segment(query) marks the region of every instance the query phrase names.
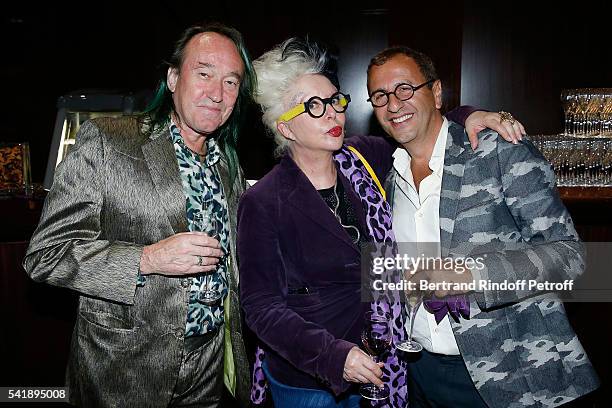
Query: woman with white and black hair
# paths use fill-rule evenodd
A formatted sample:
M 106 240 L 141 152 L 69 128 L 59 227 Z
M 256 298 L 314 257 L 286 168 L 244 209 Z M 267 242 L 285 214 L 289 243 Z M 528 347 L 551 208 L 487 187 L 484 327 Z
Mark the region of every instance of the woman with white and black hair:
M 274 136 L 277 154 L 282 157 L 281 162 L 242 196 L 238 213 L 238 252 L 240 261 L 241 299 L 247 325 L 255 332 L 262 348 L 258 350 L 252 398 L 257 403 L 263 399 L 264 373 L 270 386 L 275 407 L 358 407 L 360 399 L 355 383 L 369 383 L 390 388 L 389 406 L 405 406 L 405 373 L 392 350 L 383 368 L 359 348 L 365 312 L 375 309 L 390 314 L 395 340 L 403 336 L 401 309 L 398 299 L 383 299 L 372 303 L 362 302 L 361 279 L 361 247 L 367 243 L 394 244 L 390 210 L 379 182 L 391 168 L 394 146 L 386 138 L 354 136 L 345 141 L 345 113 L 351 98 L 337 87 L 329 56 L 320 46 L 307 40 L 292 38 L 275 47 L 253 62 L 259 80 L 255 97 L 262 109 L 264 122 Z M 452 118 L 461 123 L 474 109 L 461 107 Z

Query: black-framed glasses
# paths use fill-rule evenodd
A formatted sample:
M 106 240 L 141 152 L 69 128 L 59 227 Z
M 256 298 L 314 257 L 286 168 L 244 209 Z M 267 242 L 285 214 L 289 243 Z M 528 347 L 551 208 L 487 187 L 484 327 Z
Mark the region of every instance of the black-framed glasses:
M 325 113 L 328 104 L 338 113 L 342 113 L 346 111 L 348 105 L 351 100 L 350 95 L 337 92 L 328 98 L 323 98 L 316 96 L 311 97 L 305 102 L 299 104 L 279 116 L 276 122 L 284 121 L 288 121 L 298 116 L 303 113 L 308 113 L 311 117 L 316 118 L 322 117 Z
M 396 86 L 394 90 L 390 92 L 386 92 L 382 90 L 378 90 L 371 94 L 367 101 L 371 103 L 373 107 L 382 107 L 388 104 L 389 100 L 389 95 L 394 94 L 398 100 L 405 101 L 411 99 L 416 91 L 423 87 L 432 83 L 436 81 L 436 79 L 432 79 L 417 86 L 412 85 L 407 83 L 401 83 Z

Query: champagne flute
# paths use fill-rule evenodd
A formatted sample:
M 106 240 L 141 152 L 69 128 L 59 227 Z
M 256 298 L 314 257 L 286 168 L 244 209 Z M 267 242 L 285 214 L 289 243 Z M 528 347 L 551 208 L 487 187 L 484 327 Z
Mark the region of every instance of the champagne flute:
M 567 89 L 562 91 L 562 95 L 561 96 L 564 113 L 564 134 L 567 135 L 571 134 L 573 131 L 572 124 L 572 120 L 575 114 L 575 110 L 577 105 L 576 100 L 576 95 L 574 91 L 575 90 Z
M 396 345 L 396 348 L 402 351 L 414 353 L 422 351 L 423 348 L 421 344 L 412 339 L 414 323 L 418 310 L 422 303 L 424 293 L 416 285 L 413 291 L 406 288 L 405 293 L 408 304 L 410 308 L 409 313 L 409 324 L 408 339 Z
M 219 239 L 219 233 L 218 229 L 219 223 L 214 215 L 208 212 L 201 211 L 201 212 L 194 214 L 192 225 L 193 231 L 201 231 L 207 233 L 211 238 Z M 195 298 L 199 302 L 209 306 L 216 304 L 221 299 L 222 295 L 219 290 L 210 288 L 209 279 L 213 273 L 215 273 L 216 269 L 205 275 L 205 286 L 204 290 L 199 291 Z M 210 208 L 208 205 L 206 209 Z
M 365 322 L 362 334 L 362 342 L 367 352 L 375 361 L 384 354 L 390 350 L 392 338 L 391 334 L 390 317 L 389 313 L 379 313 L 370 311 L 365 313 Z M 390 392 L 389 388 L 386 384 L 381 388 L 371 383 L 367 384 L 363 384 L 360 388 L 360 392 L 361 396 L 369 400 L 383 400 L 389 397 Z

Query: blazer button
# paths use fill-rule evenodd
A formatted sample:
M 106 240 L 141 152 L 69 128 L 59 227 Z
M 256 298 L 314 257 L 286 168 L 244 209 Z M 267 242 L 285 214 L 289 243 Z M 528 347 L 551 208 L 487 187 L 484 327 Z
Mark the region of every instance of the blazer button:
M 189 280 L 188 278 L 185 278 L 181 279 L 181 285 L 184 289 L 185 288 L 189 287 Z
M 184 330 L 182 329 L 175 329 L 174 333 L 177 338 L 179 338 L 179 339 L 184 337 Z

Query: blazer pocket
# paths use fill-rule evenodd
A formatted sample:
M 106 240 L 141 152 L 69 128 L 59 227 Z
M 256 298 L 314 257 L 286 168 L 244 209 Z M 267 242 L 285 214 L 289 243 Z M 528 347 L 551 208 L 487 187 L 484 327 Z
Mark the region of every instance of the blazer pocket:
M 88 323 L 99 327 L 107 330 L 121 332 L 132 332 L 136 329 L 130 325 L 122 319 L 111 314 L 106 312 L 96 312 L 80 311 L 79 313 L 80 317 Z
M 118 350 L 123 350 L 131 348 L 135 344 L 134 340 L 137 327 L 126 327 L 126 323 L 121 319 L 108 313 L 100 313 L 81 311 L 78 314 L 79 319 L 78 336 L 92 342 L 98 348 L 102 347 Z

